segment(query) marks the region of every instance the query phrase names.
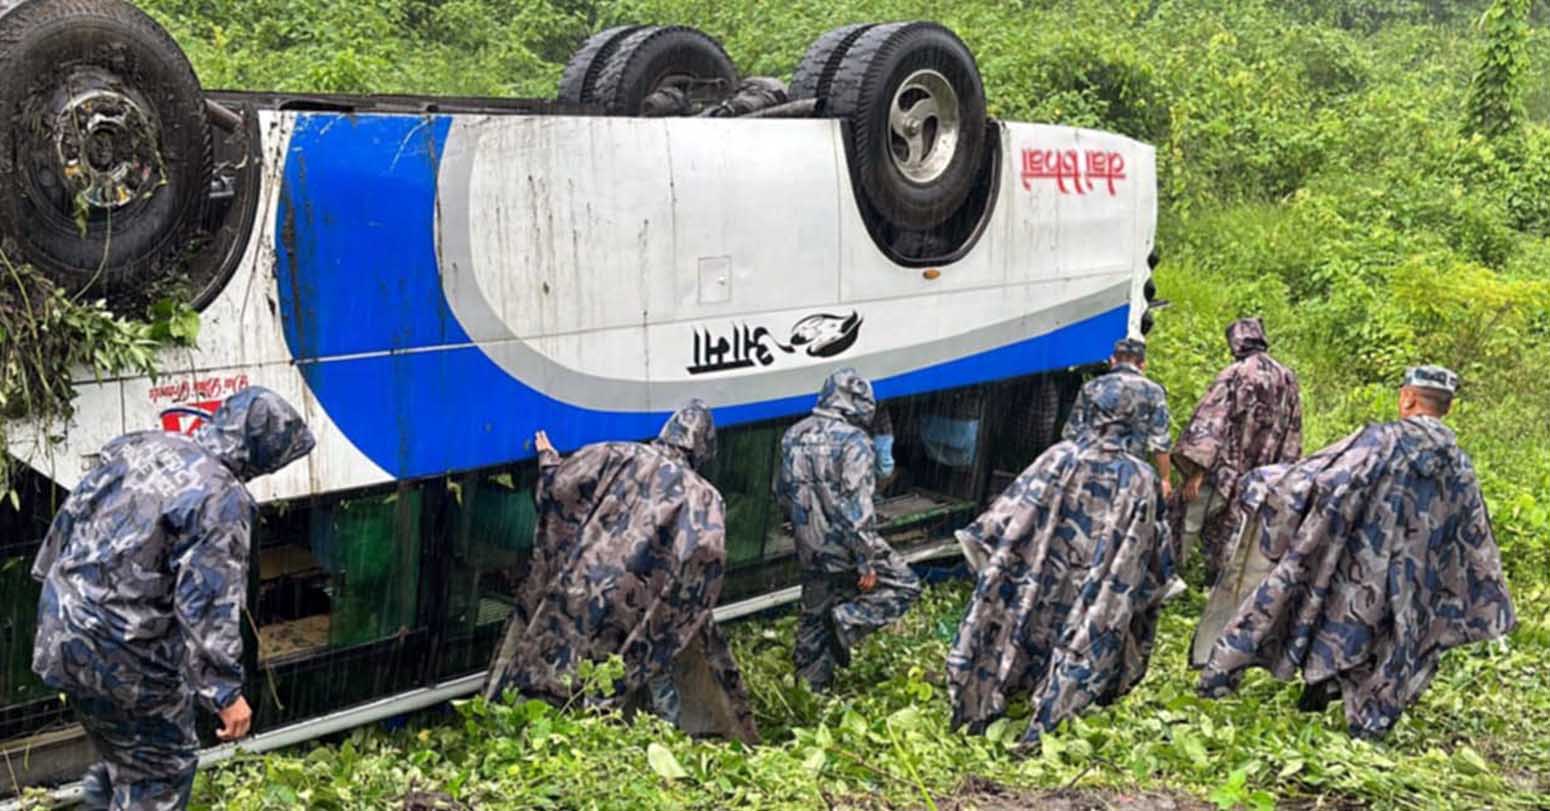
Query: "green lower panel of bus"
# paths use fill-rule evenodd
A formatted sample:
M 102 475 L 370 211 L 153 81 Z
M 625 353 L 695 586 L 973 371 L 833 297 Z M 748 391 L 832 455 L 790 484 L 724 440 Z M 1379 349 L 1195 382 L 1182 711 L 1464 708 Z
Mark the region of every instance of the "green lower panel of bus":
M 311 549 L 317 560 L 333 577 L 329 641 L 332 646 L 341 647 L 373 641 L 416 627 L 420 553 L 420 492 L 409 491 L 397 497 L 342 502 L 321 509 L 311 524 Z
M 30 577 L 31 560 L 21 556 L 0 559 L 0 706 L 10 705 L 48 696 L 50 692 L 32 672 L 31 665 L 39 591 L 39 584 Z

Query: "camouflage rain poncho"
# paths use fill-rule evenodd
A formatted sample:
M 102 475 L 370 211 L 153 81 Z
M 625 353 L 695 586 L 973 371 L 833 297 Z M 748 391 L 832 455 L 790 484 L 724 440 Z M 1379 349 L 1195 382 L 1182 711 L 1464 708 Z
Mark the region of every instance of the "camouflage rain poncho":
M 848 663 L 851 648 L 870 634 L 904 616 L 921 595 L 922 585 L 905 560 L 878 534 L 874 500 L 876 484 L 876 450 L 867 430 L 874 427 L 878 406 L 871 384 L 853 369 L 840 369 L 827 378 L 811 415 L 791 427 L 781 439 L 781 469 L 777 482 L 778 499 L 790 520 L 801 568 L 802 600 L 793 653 L 794 664 L 800 676 L 818 690 L 831 684 L 836 668 Z M 857 581 L 865 574 L 874 574 L 878 582 L 870 592 L 860 592 Z
M 1094 702 L 1104 706 L 1129 692 L 1146 673 L 1164 588 L 1173 572 L 1171 544 L 1162 511 L 1161 481 L 1153 469 L 1125 449 L 1136 447 L 1131 408 L 1152 398 L 1117 385 L 1097 388 L 1089 405 L 1087 431 L 1080 442 L 1064 441 L 1047 450 L 972 524 L 957 534 L 965 548 L 979 550 L 985 559 L 968 612 L 960 626 L 947 662 L 954 728 L 964 724 L 976 733 L 1005 713 L 1008 702 L 1017 694 L 1029 692 L 1033 716 L 1025 741 L 1035 744 L 1041 735 Z
M 1197 641 L 1196 660 L 1209 651 L 1200 683 L 1202 695 L 1221 696 L 1235 690 L 1245 669 L 1262 666 L 1283 680 L 1299 673 L 1310 686 L 1334 680 L 1342 692 L 1351 733 L 1381 738 L 1427 687 L 1443 653 L 1454 646 L 1503 636 L 1516 624 L 1486 509 L 1469 458 L 1458 447 L 1453 432 L 1435 418 L 1421 416 L 1369 427 L 1296 464 L 1261 468 L 1244 479 L 1239 506 L 1248 517 L 1245 534 L 1215 590 Z
M 674 414 L 653 443 L 603 443 L 586 446 L 564 461 L 551 452 L 540 457 L 541 479 L 537 495 L 539 517 L 531 570 L 492 666 L 484 694 L 492 700 L 508 689 L 558 702 L 570 699 L 579 663 L 621 655 L 626 669 L 615 698 L 589 697 L 599 705 L 624 707 L 649 692 L 658 713 L 692 732 L 715 732 L 752 742 L 758 738 L 741 674 L 711 615 L 721 589 L 725 552 L 724 506 L 720 493 L 695 471 L 714 456 L 715 435 L 710 412 L 696 402 Z
M 1214 499 L 1216 510 L 1208 510 L 1200 537 L 1212 572 L 1218 569 L 1226 557 L 1237 514 L 1226 506 L 1233 503 L 1239 479 L 1248 472 L 1264 465 L 1295 462 L 1302 453 L 1302 412 L 1299 383 L 1294 373 L 1268 355 L 1268 343 L 1260 319 L 1240 319 L 1227 327 L 1227 341 L 1236 360 L 1216 377 L 1180 436 L 1173 454 L 1177 465 L 1186 478 L 1198 471 L 1205 471 L 1207 497 Z M 1182 538 L 1187 510 L 1179 487 L 1168 511 L 1175 539 Z
M 97 792 L 113 794 L 114 808 L 159 809 L 182 807 L 195 768 L 194 700 L 215 712 L 229 707 L 241 694 L 243 678 L 240 613 L 245 604 L 250 531 L 256 507 L 243 482 L 282 468 L 311 451 L 315 440 L 298 413 L 277 394 L 256 386 L 231 397 L 191 438 L 160 431 L 130 433 L 106 445 L 96 466 L 83 478 L 56 515 L 34 566 L 32 575 L 43 583 L 32 667 L 47 685 L 68 693 L 81 713 L 83 724 L 104 760 L 88 774 L 88 800 L 107 807 Z

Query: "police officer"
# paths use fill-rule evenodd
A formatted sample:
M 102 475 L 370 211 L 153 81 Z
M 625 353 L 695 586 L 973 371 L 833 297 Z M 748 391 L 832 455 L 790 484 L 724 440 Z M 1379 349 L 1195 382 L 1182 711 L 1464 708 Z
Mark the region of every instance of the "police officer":
M 721 591 L 726 560 L 724 500 L 703 474 L 716 455 L 716 435 L 711 411 L 697 399 L 674 413 L 651 443 L 607 442 L 587 445 L 563 459 L 541 431 L 536 438 L 540 476 L 536 497 L 539 516 L 531 567 L 503 640 L 493 659 L 484 695 L 494 700 L 508 689 L 561 704 L 577 697 L 574 680 L 581 664 L 620 655 L 626 668 L 613 697 L 585 696 L 593 705 L 631 710 L 639 703 L 691 734 L 713 734 L 756 743 L 757 731 L 742 675 L 714 620 L 713 611 Z
M 842 369 L 827 378 L 811 416 L 797 423 L 783 436 L 781 469 L 777 486 L 779 498 L 791 521 L 802 572 L 801 612 L 794 652 L 796 670 L 815 689 L 824 689 L 831 683 L 835 667 L 849 664 L 851 649 L 866 635 L 902 617 L 921 594 L 921 583 L 903 560 L 877 533 L 873 499 L 876 482 L 876 447 L 867 432 L 873 429 L 877 406 L 871 384 L 852 369 Z
M 1247 669 L 1263 667 L 1279 680 L 1300 676 L 1306 685 L 1300 707 L 1316 711 L 1341 696 L 1350 734 L 1371 739 L 1384 738 L 1426 690 L 1445 652 L 1453 647 L 1505 636 L 1517 623 L 1487 510 L 1471 460 L 1444 421 L 1458 389 L 1459 376 L 1444 367 L 1422 366 L 1407 370 L 1398 396 L 1399 420 L 1367 426 L 1299 462 L 1256 468 L 1239 486 L 1237 508 L 1245 520 L 1228 567 L 1215 585 L 1192 652 L 1192 663 L 1203 666 L 1198 690 L 1213 699 L 1235 691 Z
M 1249 471 L 1262 466 L 1296 461 L 1301 455 L 1302 410 L 1298 378 L 1290 369 L 1271 357 L 1263 324 L 1259 318 L 1242 318 L 1228 325 L 1225 336 L 1235 361 L 1221 371 L 1195 409 L 1172 454 L 1186 480 L 1169 509 L 1172 530 L 1179 547 L 1178 562 L 1181 567 L 1197 539 L 1204 544 L 1209 586 L 1223 561 L 1236 516 L 1228 508 L 1236 494 L 1239 479 Z
M 165 811 L 186 807 L 197 763 L 194 701 L 219 715 L 222 725 L 216 736 L 229 742 L 247 735 L 252 713 L 242 694 L 240 615 L 245 603 L 250 534 L 257 506 L 243 483 L 282 468 L 311 451 L 315 440 L 299 414 L 276 393 L 255 386 L 230 397 L 191 438 L 160 431 L 135 432 L 110 442 L 55 517 L 32 571 L 42 585 L 32 668 L 46 684 L 67 694 L 103 761 L 90 768 L 83 780 L 86 808 L 122 811 Z
M 1063 431 L 1063 439 L 1079 442 L 1092 431 L 1097 410 L 1093 404 L 1100 398 L 1111 401 L 1123 400 L 1124 409 L 1130 416 L 1131 430 L 1124 439 L 1124 450 L 1143 460 L 1149 457 L 1155 462 L 1165 499 L 1172 496 L 1170 480 L 1171 466 L 1169 453 L 1172 447 L 1169 429 L 1170 419 L 1165 389 L 1146 377 L 1146 345 L 1142 339 L 1126 338 L 1116 342 L 1110 361 L 1111 371 L 1087 383 L 1081 391 Z

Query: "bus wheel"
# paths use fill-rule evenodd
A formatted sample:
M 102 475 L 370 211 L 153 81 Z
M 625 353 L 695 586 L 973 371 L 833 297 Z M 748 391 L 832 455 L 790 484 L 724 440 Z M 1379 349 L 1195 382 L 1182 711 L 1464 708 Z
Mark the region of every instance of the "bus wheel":
M 559 83 L 557 97 L 559 101 L 574 104 L 593 103 L 597 79 L 603 68 L 622 40 L 645 27 L 638 25 L 625 25 L 607 29 L 587 39 L 574 53 L 566 64 Z
M 824 104 L 828 114 L 850 119 L 850 151 L 861 183 L 872 205 L 894 226 L 906 228 L 927 228 L 940 224 L 957 212 L 980 175 L 986 142 L 986 111 L 983 85 L 973 55 L 953 32 L 935 23 L 915 22 L 878 25 L 863 31 L 848 48 L 831 78 Z
M 845 55 L 856 39 L 877 24 L 850 24 L 830 30 L 815 40 L 804 55 L 793 73 L 789 93 L 791 100 L 816 99 L 818 104 L 817 113 L 821 115 L 826 112 L 826 102 L 833 77 Z
M 731 94 L 737 87 L 737 70 L 717 40 L 693 28 L 651 26 L 630 33 L 621 39 L 606 61 L 597 78 L 592 99 L 609 115 L 632 116 L 689 115 L 714 105 Z
M 29 0 L 0 16 L 0 135 L 0 244 L 9 260 L 29 262 L 65 290 L 103 296 L 120 312 L 133 312 L 186 274 L 185 262 L 198 238 L 212 183 L 212 145 L 203 93 L 191 66 L 172 38 L 148 16 L 123 0 Z

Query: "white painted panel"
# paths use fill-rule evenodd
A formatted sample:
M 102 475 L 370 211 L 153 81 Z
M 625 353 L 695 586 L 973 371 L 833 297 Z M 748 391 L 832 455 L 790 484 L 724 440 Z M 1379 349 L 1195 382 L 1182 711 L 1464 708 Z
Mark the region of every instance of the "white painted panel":
M 1136 142 L 1118 135 L 1074 128 L 1008 123 L 1005 185 L 1016 190 L 1008 216 L 1017 221 L 1016 240 L 1008 249 L 1037 259 L 1037 264 L 1022 267 L 1036 278 L 1106 272 L 1133 267 L 1135 255 L 1135 216 L 1138 203 L 1147 192 L 1142 177 L 1150 177 L 1150 151 L 1140 151 Z
M 467 233 L 441 233 L 443 271 L 451 285 L 474 283 L 510 333 L 527 338 L 642 323 L 652 289 L 661 288 L 660 298 L 671 297 L 674 225 L 667 122 L 659 120 L 510 116 L 458 118 L 444 153 L 443 181 L 450 166 L 468 166 L 466 201 L 445 199 L 458 190 L 444 186 L 442 205 L 466 204 Z M 494 325 L 463 323 L 476 340 L 502 337 Z M 449 258 L 467 254 L 470 267 Z
M 125 432 L 123 384 L 117 380 L 76 384 L 75 414 L 65 423 L 41 423 L 34 421 L 7 425 L 7 436 L 17 437 L 6 449 L 26 464 L 66 488 L 73 488 L 92 465 L 95 457 L 102 447 Z
M 276 392 L 301 411 L 318 442 L 314 452 L 275 475 L 263 477 L 250 484 L 249 490 L 261 501 L 301 497 L 315 492 L 346 489 L 384 482 L 391 478 L 362 454 L 342 433 L 313 397 L 294 366 L 284 363 L 260 365 L 189 375 L 168 375 L 153 381 L 144 378 L 122 382 L 123 430 L 146 430 L 163 428 L 162 412 L 172 406 L 187 406 L 208 410 L 231 395 L 250 386 L 263 386 Z M 184 420 L 177 428 L 187 431 L 195 426 L 194 420 Z M 71 447 L 82 447 L 74 435 L 70 441 Z
M 673 288 L 653 287 L 654 296 L 671 292 L 668 298 L 653 298 L 648 309 L 650 322 L 659 323 L 689 318 L 813 306 L 835 302 L 841 205 L 851 205 L 839 199 L 841 167 L 834 161 L 838 126 L 834 121 L 796 120 L 743 121 L 732 119 L 680 119 L 669 123 L 676 252 L 675 264 L 651 271 L 674 277 Z M 732 268 L 731 296 L 724 302 L 708 301 L 700 296 L 699 262 L 708 257 L 728 257 Z
M 196 351 L 171 354 L 164 359 L 167 372 L 186 374 L 290 361 L 290 352 L 283 335 L 275 273 L 275 227 L 286 155 L 295 121 L 294 115 L 261 110 L 259 116 L 263 161 L 259 201 L 252 235 L 232 278 L 212 303 L 201 313 L 201 333 Z

